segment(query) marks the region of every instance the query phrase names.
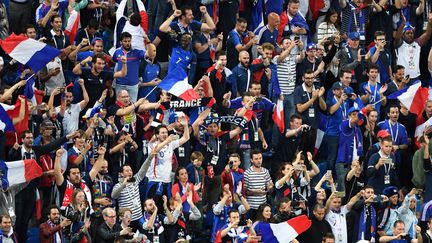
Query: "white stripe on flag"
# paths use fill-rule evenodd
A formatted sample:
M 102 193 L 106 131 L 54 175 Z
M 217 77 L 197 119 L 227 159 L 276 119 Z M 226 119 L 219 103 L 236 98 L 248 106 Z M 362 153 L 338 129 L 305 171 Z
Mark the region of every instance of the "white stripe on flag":
M 19 43 L 12 51 L 9 55 L 19 62 L 23 64 L 26 64 L 32 57 L 36 52 L 42 50 L 46 45 L 47 44 L 32 39 L 28 39 Z
M 21 161 L 6 162 L 8 169 L 8 173 L 7 171 L 8 177 L 9 185 L 18 184 L 26 182 L 25 173 L 25 167 L 24 160 L 19 160 Z
M 289 225 L 288 222 L 283 222 L 285 223 L 274 224 L 270 224 L 270 228 L 272 229 L 273 233 L 273 234 L 277 239 L 280 242 L 289 242 L 299 234 L 294 230 L 294 228 Z
M 398 99 L 402 104 L 410 110 L 411 110 L 411 106 L 415 96 L 418 90 L 421 86 L 421 82 L 419 82 L 409 87 L 407 91 L 399 96 Z
M 175 83 L 168 92 L 171 93 L 176 96 L 179 97 L 188 90 L 191 89 L 192 89 L 192 87 L 188 82 L 188 77 L 187 77 L 183 80 L 181 80 Z

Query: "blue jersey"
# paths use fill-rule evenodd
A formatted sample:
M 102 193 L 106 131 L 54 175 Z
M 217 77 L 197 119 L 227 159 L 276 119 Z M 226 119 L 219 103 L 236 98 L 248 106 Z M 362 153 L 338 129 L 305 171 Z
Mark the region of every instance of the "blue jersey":
M 168 69 L 168 73 L 175 69 L 178 65 L 186 71 L 190 64 L 192 60 L 192 51 L 188 50 L 184 50 L 183 48 L 179 47 L 174 47 L 171 54 L 171 60 L 170 58 Z
M 377 125 L 380 131 L 381 130 L 387 130 L 389 133 L 392 139 L 393 143 L 393 145 L 401 145 L 408 144 L 408 138 L 405 126 L 401 124 L 398 122 L 395 124 L 391 124 L 390 120 L 384 120 L 386 121 L 379 122 Z M 400 151 L 396 149 L 395 155 L 396 163 L 400 163 Z
M 139 80 L 138 78 L 139 76 L 139 69 L 141 60 L 144 59 L 145 54 L 143 50 L 132 49 L 128 51 L 123 50 L 122 48 L 118 48 L 114 53 L 112 58 L 114 62 L 118 62 L 118 63 L 115 68 L 115 71 L 119 71 L 122 69 L 121 58 L 122 56 L 126 56 L 127 60 L 127 73 L 125 77 L 121 78 L 117 78 L 116 83 L 116 84 L 133 86 L 134 85 L 138 84 Z

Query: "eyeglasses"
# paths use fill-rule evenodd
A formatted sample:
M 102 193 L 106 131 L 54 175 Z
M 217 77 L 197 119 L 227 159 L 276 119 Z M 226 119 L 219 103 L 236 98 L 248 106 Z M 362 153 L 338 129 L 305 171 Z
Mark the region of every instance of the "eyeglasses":
M 236 161 L 229 161 L 229 163 L 234 163 Z

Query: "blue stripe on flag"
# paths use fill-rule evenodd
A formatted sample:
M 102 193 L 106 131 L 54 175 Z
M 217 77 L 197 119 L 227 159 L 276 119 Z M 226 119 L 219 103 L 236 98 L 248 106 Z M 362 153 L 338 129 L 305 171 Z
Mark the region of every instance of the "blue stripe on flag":
M 30 59 L 26 64 L 28 66 L 32 69 L 33 72 L 36 72 L 40 70 L 44 67 L 45 67 L 47 63 L 49 63 L 52 59 L 60 54 L 60 50 L 59 50 L 48 45 L 45 45 L 45 47 L 38 51 L 34 53 L 32 57 Z
M 267 243 L 280 243 L 274 235 L 269 223 L 264 222 L 260 222 L 255 226 L 255 230 L 257 233 L 260 232 L 262 237 L 261 241 Z
M 8 168 L 5 162 L 5 161 L 0 160 L 0 172 L 1 186 L 3 190 L 5 190 L 9 187 L 8 174 Z
M 0 105 L 0 130 L 2 130 L 6 132 L 13 131 L 15 131 L 15 129 L 12 122 L 11 118 L 9 117 L 7 113 L 4 109 L 3 106 Z

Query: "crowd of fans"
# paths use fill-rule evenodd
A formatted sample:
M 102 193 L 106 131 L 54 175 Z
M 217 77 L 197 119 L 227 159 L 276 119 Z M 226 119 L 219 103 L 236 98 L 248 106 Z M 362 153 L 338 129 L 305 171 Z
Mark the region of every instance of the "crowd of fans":
M 300 215 L 307 215 L 313 225 L 291 242 L 329 243 L 368 242 L 432 242 L 432 170 L 429 120 L 432 116 L 432 99 L 420 104 L 422 114 L 414 114 L 409 103 L 397 100 L 397 92 L 419 83 L 429 88 L 432 70 L 432 2 L 428 0 L 198 0 L 107 0 L 42 0 L 3 0 L 0 6 L 0 38 L 4 39 L 13 33 L 43 42 L 62 52 L 37 73 L 0 50 L 0 104 L 15 126 L 15 133 L 0 125 L 0 160 L 7 162 L 34 158 L 44 172 L 42 176 L 27 182 L 10 186 L 3 182 L 0 192 L 0 242 L 162 242 L 263 242 L 261 222 L 278 224 Z M 198 99 L 184 100 L 158 87 L 167 74 L 183 70 Z M 65 28 L 79 15 L 79 29 L 76 34 Z M 36 101 L 28 95 L 29 81 L 35 95 Z M 282 103 L 284 120 L 278 122 L 281 113 L 277 105 Z

